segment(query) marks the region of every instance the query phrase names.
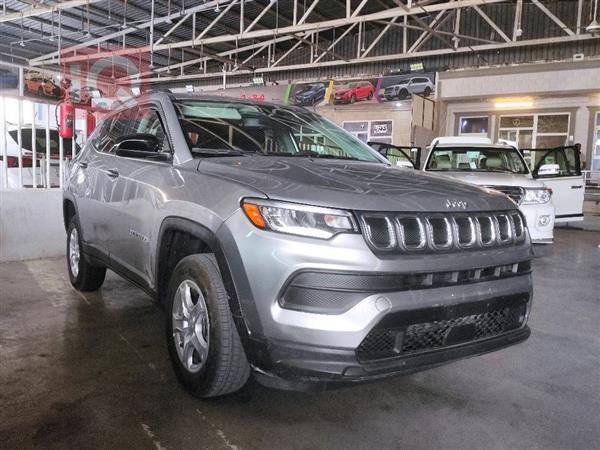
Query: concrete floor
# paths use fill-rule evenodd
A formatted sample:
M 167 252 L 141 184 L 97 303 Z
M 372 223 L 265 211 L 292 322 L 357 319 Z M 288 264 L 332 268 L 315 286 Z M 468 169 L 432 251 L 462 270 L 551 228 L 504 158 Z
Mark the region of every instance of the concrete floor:
M 40 447 L 81 448 L 407 448 L 560 448 L 589 449 L 600 446 L 600 232 L 567 229 L 556 231 L 556 245 L 536 248 L 539 258 L 534 262 L 535 300 L 531 319 L 532 337 L 522 345 L 410 376 L 342 390 L 311 394 L 276 391 L 251 384 L 240 395 L 202 402 L 189 396 L 179 386 L 171 370 L 164 341 L 162 312 L 140 291 L 111 273 L 100 292 L 83 296 L 70 288 L 64 259 L 49 259 L 0 265 L 0 445 L 2 449 Z

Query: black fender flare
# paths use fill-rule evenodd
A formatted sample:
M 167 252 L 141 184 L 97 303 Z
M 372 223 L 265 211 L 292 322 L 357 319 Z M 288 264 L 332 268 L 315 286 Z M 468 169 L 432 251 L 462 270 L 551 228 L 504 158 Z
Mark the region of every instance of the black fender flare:
M 160 266 L 167 244 L 164 238 L 165 233 L 172 230 L 188 233 L 202 240 L 209 248 L 216 258 L 228 296 L 229 305 L 232 316 L 247 356 L 250 362 L 264 359 L 263 352 L 263 344 L 262 327 L 246 275 L 244 271 L 236 271 L 235 280 L 232 274 L 232 265 L 242 264 L 240 254 L 232 254 L 231 250 L 226 256 L 223 243 L 216 233 L 205 226 L 189 219 L 177 216 L 170 216 L 165 218 L 161 224 L 158 235 L 154 270 L 156 283 L 155 289 L 158 301 L 161 300 L 161 289 L 159 275 Z M 236 261 L 230 261 L 229 257 Z

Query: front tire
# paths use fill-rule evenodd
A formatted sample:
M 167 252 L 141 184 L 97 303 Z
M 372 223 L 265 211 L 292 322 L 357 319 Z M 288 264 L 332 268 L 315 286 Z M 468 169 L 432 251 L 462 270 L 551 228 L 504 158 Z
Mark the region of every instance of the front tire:
M 194 395 L 202 398 L 219 396 L 235 392 L 244 386 L 250 374 L 250 368 L 229 308 L 228 297 L 214 255 L 198 254 L 185 257 L 175 267 L 169 284 L 167 296 L 166 332 L 167 344 L 173 368 L 180 382 Z
M 81 234 L 77 216 L 73 216 L 69 225 L 67 235 L 67 263 L 70 281 L 73 286 L 80 291 L 94 291 L 100 288 L 105 279 L 106 272 L 106 268 L 102 267 L 93 266 L 86 260 L 81 251 Z

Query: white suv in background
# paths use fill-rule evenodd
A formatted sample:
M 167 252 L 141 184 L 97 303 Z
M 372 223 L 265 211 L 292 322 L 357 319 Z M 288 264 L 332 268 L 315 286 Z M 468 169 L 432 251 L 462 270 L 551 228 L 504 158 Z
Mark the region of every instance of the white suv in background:
M 583 182 L 580 170 L 578 146 L 539 150 L 531 149 L 524 151 L 534 162 L 534 171 L 530 170 L 520 150 L 505 144 L 493 144 L 489 138 L 441 137 L 433 141 L 423 170 L 429 173 L 444 175 L 463 181 L 503 192 L 516 202 L 526 218 L 533 243 L 552 243 L 554 222 L 569 222 L 582 220 L 583 194 Z M 534 154 L 543 151 L 541 155 Z

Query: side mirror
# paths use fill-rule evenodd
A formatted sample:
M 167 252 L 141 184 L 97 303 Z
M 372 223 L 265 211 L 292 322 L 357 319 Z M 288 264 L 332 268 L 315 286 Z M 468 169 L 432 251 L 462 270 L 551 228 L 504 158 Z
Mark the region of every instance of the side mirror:
M 159 153 L 160 147 L 159 140 L 154 135 L 148 134 L 138 134 L 134 135 L 126 136 L 119 140 L 116 145 L 115 154 L 118 156 L 133 158 L 142 158 L 167 159 L 167 155 L 163 153 Z
M 415 169 L 414 165 L 409 161 L 403 160 L 398 160 L 395 165 L 398 167 L 409 169 Z
M 560 172 L 560 166 L 557 164 L 542 164 L 544 165 L 540 166 L 536 174 L 539 177 L 558 175 Z

